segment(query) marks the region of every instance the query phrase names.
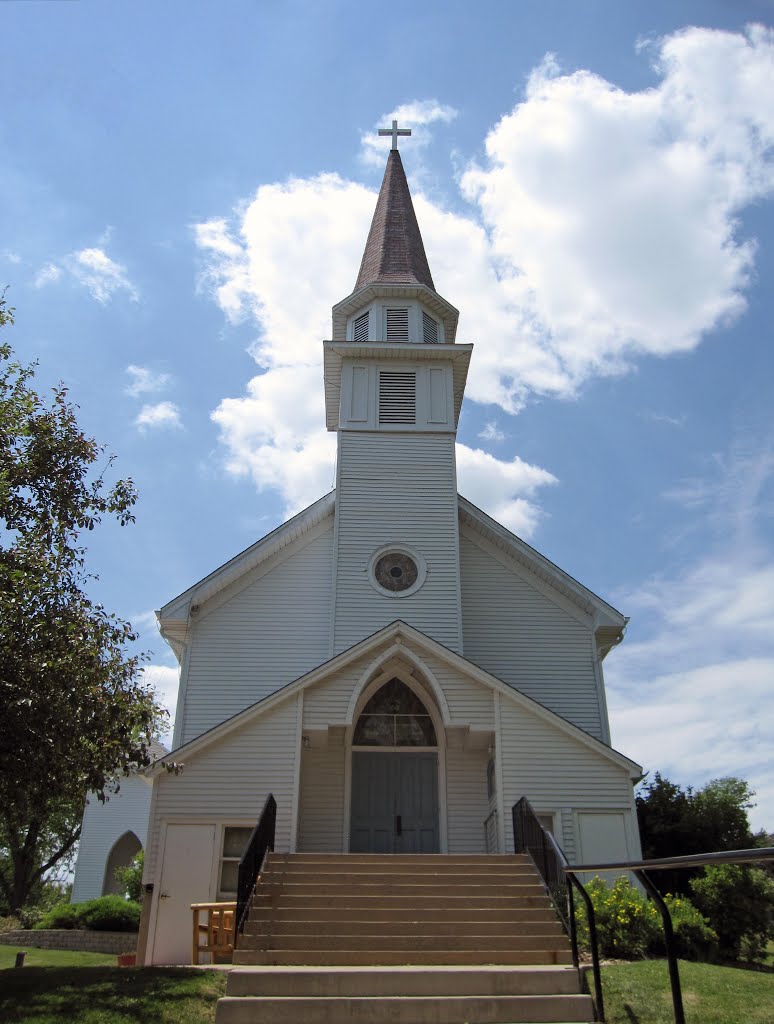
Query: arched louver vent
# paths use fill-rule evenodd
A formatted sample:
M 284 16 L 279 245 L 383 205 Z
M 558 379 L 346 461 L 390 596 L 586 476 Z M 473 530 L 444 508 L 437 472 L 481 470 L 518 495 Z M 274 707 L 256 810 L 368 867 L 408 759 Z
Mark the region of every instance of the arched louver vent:
M 386 340 L 396 342 L 409 342 L 409 312 L 408 308 L 386 308 Z
M 367 311 L 355 319 L 353 326 L 353 341 L 358 342 L 363 342 L 368 340 L 369 334 L 369 312 Z
M 392 371 L 384 370 L 379 372 L 379 424 L 416 424 L 416 371 Z
M 424 311 L 422 312 L 423 342 L 429 344 L 438 344 L 439 339 L 438 332 L 438 323 Z

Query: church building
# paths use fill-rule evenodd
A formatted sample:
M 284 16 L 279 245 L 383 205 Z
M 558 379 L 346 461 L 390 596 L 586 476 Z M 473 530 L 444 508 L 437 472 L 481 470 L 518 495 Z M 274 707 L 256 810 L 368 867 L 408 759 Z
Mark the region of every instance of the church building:
M 455 438 L 473 345 L 457 342 L 458 310 L 435 289 L 393 128 L 393 143 L 354 290 L 333 307 L 331 340 L 323 341 L 326 426 L 337 434 L 336 488 L 168 603 L 158 613 L 161 632 L 180 660 L 181 678 L 171 760 L 183 766 L 177 775 L 159 765 L 153 770 L 145 863 L 149 907 L 145 963 L 171 964 L 191 961 L 191 903 L 235 899 L 238 861 L 269 793 L 277 800 L 276 851 L 323 853 L 508 853 L 515 849 L 510 810 L 525 795 L 573 863 L 633 859 L 641 856 L 632 789 L 642 768 L 610 745 L 602 663 L 622 638 L 627 618 L 456 492 Z

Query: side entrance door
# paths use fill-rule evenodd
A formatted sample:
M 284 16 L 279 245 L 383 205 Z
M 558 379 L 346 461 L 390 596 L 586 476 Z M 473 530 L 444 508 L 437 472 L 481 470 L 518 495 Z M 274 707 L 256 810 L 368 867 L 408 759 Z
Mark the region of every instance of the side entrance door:
M 436 753 L 356 752 L 352 753 L 352 779 L 350 851 L 365 853 L 439 853 L 438 804 L 438 762 Z

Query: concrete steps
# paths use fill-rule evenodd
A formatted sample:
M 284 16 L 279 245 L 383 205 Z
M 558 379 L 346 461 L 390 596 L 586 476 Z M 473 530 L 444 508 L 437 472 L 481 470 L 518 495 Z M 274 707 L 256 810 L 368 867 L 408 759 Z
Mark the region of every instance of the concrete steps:
M 591 999 L 580 992 L 578 974 L 571 966 L 570 946 L 533 866 L 524 857 L 419 855 L 271 855 L 254 896 L 244 934 L 240 937 L 226 995 L 218 1004 L 216 1024 L 409 1024 L 567 1024 L 593 1021 Z

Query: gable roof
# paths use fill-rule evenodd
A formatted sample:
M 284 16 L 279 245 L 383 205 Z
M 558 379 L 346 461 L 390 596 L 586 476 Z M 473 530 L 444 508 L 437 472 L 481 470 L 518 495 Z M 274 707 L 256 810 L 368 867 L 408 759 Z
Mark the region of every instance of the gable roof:
M 435 290 L 421 235 L 401 158 L 398 150 L 390 150 L 384 176 L 355 287 L 355 291 L 372 284 L 395 284 L 422 285 Z
M 345 668 L 361 657 L 393 641 L 435 656 L 452 668 L 505 697 L 552 726 L 628 771 L 633 780 L 642 777 L 641 766 L 523 693 L 401 620 L 395 621 L 259 701 L 180 747 L 171 752 L 170 760 L 192 757 L 309 687 L 321 682 Z M 160 761 L 147 770 L 148 774 L 159 774 L 163 769 Z

